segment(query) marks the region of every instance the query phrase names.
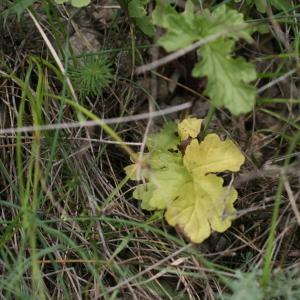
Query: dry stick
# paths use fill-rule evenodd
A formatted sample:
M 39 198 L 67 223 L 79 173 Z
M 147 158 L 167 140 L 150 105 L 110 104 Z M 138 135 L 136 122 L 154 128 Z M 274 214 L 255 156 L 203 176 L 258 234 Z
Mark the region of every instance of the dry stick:
M 206 44 L 215 40 L 220 37 L 225 35 L 229 32 L 235 31 L 239 31 L 246 28 L 246 26 L 238 26 L 234 28 L 229 28 L 226 30 L 213 34 L 198 41 L 186 47 L 172 53 L 160 59 L 145 65 L 141 66 L 136 69 L 136 73 L 139 74 L 155 69 L 174 60 Z
M 120 117 L 98 120 L 100 121 L 92 121 L 72 122 L 55 124 L 51 124 L 38 126 L 28 126 L 17 128 L 10 128 L 0 129 L 0 134 L 13 134 L 18 133 L 33 132 L 38 130 L 41 131 L 47 131 L 59 129 L 66 129 L 73 128 L 88 127 L 106 124 L 117 124 L 147 119 L 161 116 L 174 113 L 180 111 L 184 110 L 191 107 L 191 102 L 187 102 L 182 104 L 174 106 L 158 111 L 143 113 L 131 116 Z
M 68 140 L 70 140 L 75 141 L 73 140 L 80 141 L 95 143 L 100 143 L 118 145 L 125 145 L 136 146 L 140 146 L 143 144 L 140 142 L 128 142 L 124 141 L 122 142 L 104 139 L 100 138 L 101 139 L 91 138 L 69 137 L 65 139 Z M 30 139 L 31 141 L 26 142 L 22 142 L 21 145 L 23 145 L 32 144 L 32 140 L 36 139 L 34 138 L 36 137 L 24 137 L 24 136 L 20 138 L 23 139 Z M 3 148 L 7 148 L 16 147 L 17 144 L 15 143 L 10 143 L 12 144 L 0 145 L 0 149 Z M 16 139 L 16 136 L 10 136 L 0 135 L 0 138 L 15 139 Z M 45 137 L 42 137 L 42 139 L 45 139 Z
M 266 11 L 270 22 L 272 25 L 274 29 L 275 33 L 280 41 L 285 47 L 287 51 L 289 51 L 291 47 L 290 46 L 289 40 L 285 37 L 284 32 L 283 32 L 272 11 L 272 9 L 270 5 L 267 6 L 267 11 Z
M 279 77 L 268 83 L 257 90 L 257 92 L 258 94 L 275 85 L 280 82 L 284 80 L 298 71 L 298 68 L 295 68 L 291 70 Z

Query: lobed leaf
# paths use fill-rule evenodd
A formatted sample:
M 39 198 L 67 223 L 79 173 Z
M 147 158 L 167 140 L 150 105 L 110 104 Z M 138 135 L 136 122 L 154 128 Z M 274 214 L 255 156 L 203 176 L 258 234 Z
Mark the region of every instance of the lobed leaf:
M 256 79 L 256 72 L 254 66 L 246 61 L 242 58 L 232 58 L 231 53 L 234 43 L 232 40 L 218 39 L 218 40 L 202 47 L 199 52 L 202 54 L 202 60 L 194 68 L 192 74 L 196 77 L 207 76 L 208 82 L 205 92 L 205 94 L 211 98 L 217 107 L 225 107 L 231 111 L 235 115 L 248 112 L 252 109 L 255 103 L 256 93 L 256 88 L 249 83 Z
M 199 177 L 183 185 L 176 199 L 168 207 L 166 211 L 165 217 L 169 224 L 173 226 L 178 226 L 189 239 L 195 243 L 200 243 L 210 236 L 211 232 L 214 230 L 219 232 L 223 232 L 230 227 L 232 221 L 235 217 L 235 209 L 233 208 L 233 204 L 237 197 L 237 191 L 233 188 L 223 187 L 223 179 L 213 174 L 210 174 L 206 176 Z
M 180 141 L 178 136 L 176 135 L 177 131 L 177 126 L 174 122 L 169 122 L 164 125 L 163 129 L 161 129 L 159 133 L 154 134 L 150 134 L 148 135 L 147 144 L 149 151 L 154 151 L 162 150 L 160 151 L 171 150 L 176 150 L 177 146 Z
M 192 242 L 199 243 L 206 239 L 214 231 L 223 232 L 229 227 L 236 214 L 233 204 L 237 198 L 237 191 L 232 187 L 223 187 L 223 179 L 212 173 L 227 171 L 238 171 L 244 162 L 244 156 L 231 140 L 221 141 L 217 134 L 210 134 L 200 143 L 196 138 L 199 133 L 202 119 L 188 118 L 178 124 L 178 132 L 181 139 L 185 141 L 191 139 L 184 153 L 174 150 L 175 143 L 180 143 L 179 138 L 174 135 L 175 124 L 168 123 L 160 133 L 151 135 L 148 143 L 149 151 L 146 155 L 146 162 L 147 168 L 141 172 L 146 182 L 137 186 L 132 196 L 142 201 L 141 208 L 149 210 L 165 210 L 165 218 L 170 225 L 178 227 Z M 125 168 L 127 175 L 132 174 L 137 169 L 137 165 L 133 164 Z M 136 181 L 138 178 L 130 176 Z M 159 146 L 160 141 L 163 146 Z
M 193 5 L 191 1 L 188 1 L 184 12 L 180 14 L 172 7 L 166 4 L 158 4 L 152 14 L 153 22 L 154 24 L 162 27 L 168 30 L 167 31 L 166 34 L 159 39 L 158 43 L 162 46 L 168 51 L 174 51 L 185 47 L 189 45 L 193 42 L 201 38 L 201 28 L 205 25 L 202 18 L 197 18 L 193 11 Z
M 178 124 L 178 133 L 181 140 L 182 141 L 190 137 L 195 139 L 200 132 L 201 127 L 202 119 L 192 118 L 187 118 Z
M 219 137 L 215 134 L 208 134 L 200 144 L 195 138 L 186 149 L 183 161 L 184 165 L 190 173 L 194 176 L 203 176 L 207 174 L 212 173 L 227 171 L 231 171 L 235 172 L 239 170 L 245 159 L 243 155 L 240 151 L 231 140 L 221 141 Z
M 213 35 L 222 33 L 222 37 L 217 38 L 213 41 L 206 44 L 197 50 L 202 60 L 193 69 L 192 75 L 196 77 L 207 76 L 208 82 L 205 94 L 210 97 L 214 105 L 218 107 L 226 107 L 235 115 L 251 111 L 255 103 L 256 88 L 249 83 L 257 78 L 256 72 L 254 66 L 250 63 L 246 62 L 243 58 L 233 58 L 232 54 L 234 47 L 236 41 L 242 38 L 249 42 L 252 41 L 249 28 L 245 22 L 242 14 L 237 11 L 222 5 L 211 12 L 206 9 L 200 14 L 195 14 L 193 5 L 191 1 L 187 1 L 185 11 L 179 14 L 174 8 L 167 4 L 158 4 L 152 15 L 154 24 L 162 27 L 166 29 L 166 33 L 157 42 L 168 51 L 174 51 L 188 46 L 194 42 Z
M 147 6 L 148 0 L 130 0 L 128 3 L 128 12 L 130 17 L 134 19 L 137 25 L 146 35 L 151 36 L 154 34 L 154 29 L 151 18 L 148 16 L 145 8 L 146 4 Z

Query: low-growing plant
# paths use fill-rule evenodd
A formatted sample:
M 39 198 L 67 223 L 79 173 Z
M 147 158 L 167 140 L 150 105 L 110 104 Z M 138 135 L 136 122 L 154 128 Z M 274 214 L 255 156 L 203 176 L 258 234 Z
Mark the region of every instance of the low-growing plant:
M 231 290 L 231 293 L 225 293 L 218 298 L 221 300 L 241 300 L 239 299 L 248 300 L 300 300 L 300 282 L 298 266 L 288 271 L 278 270 L 275 271 L 269 284 L 264 288 L 261 286 L 260 281 L 262 274 L 262 270 L 255 268 L 247 272 L 243 272 L 238 269 L 235 273 L 235 279 L 225 279 L 227 287 Z
M 237 216 L 233 204 L 237 198 L 237 192 L 231 184 L 225 188 L 223 179 L 215 174 L 216 172 L 231 171 L 236 172 L 244 162 L 244 156 L 231 140 L 221 141 L 217 134 L 208 134 L 201 142 L 197 139 L 200 129 L 202 120 L 194 118 L 188 118 L 177 124 L 168 122 L 159 133 L 150 135 L 147 142 L 148 151 L 142 160 L 125 168 L 127 175 L 134 180 L 144 179 L 147 183 L 138 185 L 133 194 L 134 198 L 142 200 L 142 208 L 148 210 L 165 210 L 165 218 L 170 225 L 175 226 L 180 230 L 194 243 L 200 243 L 208 237 L 212 231 L 222 232 L 229 228 L 232 220 Z
M 158 43 L 169 52 L 178 50 L 190 46 L 191 44 L 200 40 L 210 39 L 197 50 L 200 57 L 200 62 L 195 65 L 192 74 L 196 77 L 207 77 L 208 82 L 205 93 L 211 100 L 214 106 L 227 108 L 235 115 L 248 112 L 253 108 L 256 96 L 256 88 L 249 83 L 256 79 L 256 73 L 254 65 L 248 62 L 242 57 L 235 58 L 233 54 L 235 44 L 240 39 L 245 39 L 248 43 L 252 41 L 250 28 L 243 19 L 243 15 L 237 11 L 229 8 L 224 4 L 211 11 L 207 9 L 199 13 L 195 13 L 192 1 L 186 1 L 185 12 L 179 13 L 171 6 L 160 1 L 152 15 L 154 24 L 155 24 L 168 30 L 163 36 L 159 38 Z
M 95 96 L 100 95 L 107 86 L 112 82 L 113 76 L 111 66 L 109 62 L 106 57 L 97 55 L 85 55 L 84 57 L 78 66 L 74 66 L 69 68 L 69 75 L 81 99 L 87 96 Z

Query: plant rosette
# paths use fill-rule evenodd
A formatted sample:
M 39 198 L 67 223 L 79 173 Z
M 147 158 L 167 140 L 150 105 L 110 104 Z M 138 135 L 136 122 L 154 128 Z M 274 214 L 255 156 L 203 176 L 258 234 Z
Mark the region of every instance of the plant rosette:
M 145 183 L 136 186 L 133 197 L 141 201 L 141 209 L 152 210 L 164 210 L 166 222 L 180 230 L 192 243 L 200 243 L 210 236 L 213 231 L 223 232 L 231 226 L 232 220 L 236 218 L 236 211 L 233 205 L 237 198 L 238 194 L 236 190 L 232 185 L 224 186 L 224 180 L 215 173 L 227 171 L 237 172 L 246 159 L 236 145 L 229 139 L 222 141 L 217 134 L 208 134 L 201 142 L 197 139 L 201 126 L 202 120 L 190 117 L 177 124 L 173 123 L 166 123 L 164 127 L 159 133 L 149 135 L 147 145 L 149 152 L 144 155 L 142 162 L 131 164 L 124 169 L 129 178 L 137 181 L 143 178 Z

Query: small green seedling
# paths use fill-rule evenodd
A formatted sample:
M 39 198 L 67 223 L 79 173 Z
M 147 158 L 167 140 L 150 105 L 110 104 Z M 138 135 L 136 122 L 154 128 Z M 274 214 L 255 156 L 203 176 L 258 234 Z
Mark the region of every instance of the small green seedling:
M 113 79 L 113 77 L 111 65 L 107 58 L 102 56 L 85 56 L 82 60 L 80 66 L 73 67 L 71 66 L 68 72 L 70 77 L 76 88 L 81 99 L 83 99 L 87 96 L 96 96 L 101 95 L 104 89 L 109 86 Z

